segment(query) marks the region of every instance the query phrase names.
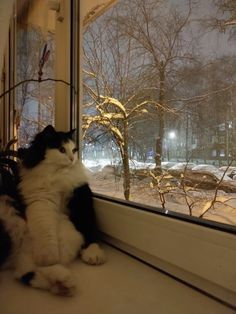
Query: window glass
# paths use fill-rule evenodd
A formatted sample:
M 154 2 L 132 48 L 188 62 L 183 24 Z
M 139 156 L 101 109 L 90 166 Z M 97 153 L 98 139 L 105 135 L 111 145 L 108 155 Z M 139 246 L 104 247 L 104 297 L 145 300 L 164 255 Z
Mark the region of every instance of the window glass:
M 43 80 L 49 78 L 54 78 L 54 68 L 55 36 L 55 12 L 50 10 L 47 2 L 33 1 L 25 2 L 17 1 L 16 36 L 16 83 L 24 82 L 17 87 L 16 91 L 15 120 L 18 143 L 20 146 L 25 145 L 29 142 L 34 134 L 40 131 L 48 124 L 54 124 L 55 106 L 54 97 L 55 99 L 55 84 L 53 81 L 37 82 L 39 79 Z
M 165 212 L 174 211 L 191 216 L 232 225 L 236 225 L 236 164 L 235 160 L 236 144 L 236 106 L 235 102 L 236 90 L 236 62 L 235 47 L 236 31 L 234 19 L 236 12 L 234 1 L 206 0 L 187 1 L 183 0 L 120 0 L 117 4 L 85 29 L 83 41 L 84 54 L 83 75 L 84 94 L 83 105 L 83 160 L 91 175 L 91 185 L 94 192 L 160 208 Z

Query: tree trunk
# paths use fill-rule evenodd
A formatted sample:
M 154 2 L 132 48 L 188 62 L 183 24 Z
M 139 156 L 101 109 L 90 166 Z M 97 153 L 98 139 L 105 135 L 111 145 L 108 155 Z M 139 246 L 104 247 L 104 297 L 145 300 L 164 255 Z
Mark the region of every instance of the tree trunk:
M 161 62 L 159 69 L 159 77 L 160 81 L 159 86 L 159 104 L 162 108 L 158 108 L 159 112 L 159 120 L 158 118 L 159 126 L 159 131 L 158 136 L 156 140 L 156 154 L 155 159 L 156 165 L 156 169 L 160 171 L 161 173 L 161 165 L 163 150 L 164 127 L 164 111 L 163 106 L 164 108 L 165 88 L 165 69 L 162 63 Z
M 185 158 L 186 162 L 189 162 L 188 145 L 189 135 L 189 115 L 190 114 L 186 113 L 186 127 L 185 142 Z
M 126 200 L 129 200 L 130 196 L 130 173 L 129 164 L 128 145 L 128 122 L 126 121 L 124 121 L 124 142 L 122 158 L 124 174 L 123 180 L 124 196 Z

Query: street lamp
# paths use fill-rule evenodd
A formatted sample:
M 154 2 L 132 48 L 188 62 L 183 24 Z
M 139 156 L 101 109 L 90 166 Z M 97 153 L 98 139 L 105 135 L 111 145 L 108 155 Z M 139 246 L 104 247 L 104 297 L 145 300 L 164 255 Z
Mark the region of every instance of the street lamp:
M 171 139 L 172 139 L 176 138 L 176 134 L 175 131 L 170 131 L 168 134 L 168 138 Z
M 170 131 L 167 136 L 167 158 L 169 162 L 170 158 L 170 154 L 171 148 L 170 150 L 172 143 L 172 141 L 170 141 L 176 138 L 176 134 L 175 131 Z

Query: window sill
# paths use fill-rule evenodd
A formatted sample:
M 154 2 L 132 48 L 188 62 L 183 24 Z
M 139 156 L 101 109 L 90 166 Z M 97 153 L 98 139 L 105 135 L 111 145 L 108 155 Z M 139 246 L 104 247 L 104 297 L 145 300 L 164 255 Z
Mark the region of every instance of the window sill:
M 183 221 L 136 209 L 123 204 L 113 202 L 95 197 L 95 205 L 97 212 L 98 219 L 101 230 L 104 234 L 107 241 L 114 245 L 154 266 L 191 285 L 215 297 L 236 307 L 236 271 L 235 267 L 236 263 L 236 258 L 235 235 L 217 230 L 212 229 Z
M 120 252 L 108 246 L 104 246 L 108 257 L 108 262 L 101 266 L 89 266 L 79 261 L 73 263 L 72 268 L 78 281 L 78 290 L 76 296 L 69 298 L 57 297 L 45 292 L 20 285 L 18 282 L 13 280 L 10 272 L 6 272 L 2 273 L 0 292 L 1 313 L 6 314 L 23 314 L 27 313 L 42 314 L 42 305 L 45 314 L 53 313 L 62 314 L 66 313 L 75 314 L 99 314 L 97 313 L 110 314 L 120 313 L 139 314 L 148 313 L 152 314 L 178 313 L 185 314 L 189 313 L 190 308 L 192 314 L 206 313 L 223 314 L 231 313 L 231 309 L 224 305 L 188 287 Z

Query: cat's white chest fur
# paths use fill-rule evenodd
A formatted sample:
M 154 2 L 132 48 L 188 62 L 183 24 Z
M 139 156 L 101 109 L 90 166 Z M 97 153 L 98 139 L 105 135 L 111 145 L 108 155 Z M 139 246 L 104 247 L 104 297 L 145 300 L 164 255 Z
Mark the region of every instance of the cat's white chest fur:
M 53 177 L 49 179 L 54 186 L 59 190 L 64 193 L 68 192 L 79 186 L 83 185 L 83 184 L 87 183 L 87 179 L 83 165 L 78 161 L 75 164 L 70 167 L 66 168 L 57 169 Z
M 46 198 L 60 205 L 69 197 L 75 188 L 84 184 L 87 183 L 87 179 L 84 168 L 81 162 L 77 160 L 74 164 L 69 167 L 59 167 L 51 163 L 43 162 L 31 169 L 22 169 L 21 174 L 21 179 L 20 188 L 25 200 L 27 205 L 36 200 L 44 199 Z
M 65 246 L 70 249 L 73 245 L 73 258 L 83 243 L 83 237 L 76 231 L 74 227 L 69 221 L 67 217 L 64 219 L 63 212 L 66 212 L 67 204 L 68 200 L 73 192 L 75 188 L 87 183 L 85 172 L 82 164 L 77 159 L 74 163 L 64 167 L 52 162 L 45 160 L 33 168 L 29 169 L 23 168 L 21 172 L 21 179 L 20 188 L 24 198 L 27 207 L 26 214 L 29 230 L 33 243 L 33 253 L 34 259 L 38 265 L 50 265 L 55 264 L 62 260 L 66 260 L 66 258 L 62 258 L 59 242 L 60 242 L 60 227 L 62 220 L 69 226 L 64 233 L 75 235 L 75 246 L 70 239 Z

